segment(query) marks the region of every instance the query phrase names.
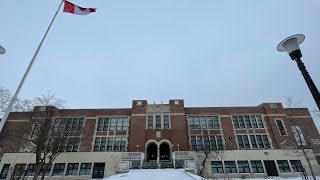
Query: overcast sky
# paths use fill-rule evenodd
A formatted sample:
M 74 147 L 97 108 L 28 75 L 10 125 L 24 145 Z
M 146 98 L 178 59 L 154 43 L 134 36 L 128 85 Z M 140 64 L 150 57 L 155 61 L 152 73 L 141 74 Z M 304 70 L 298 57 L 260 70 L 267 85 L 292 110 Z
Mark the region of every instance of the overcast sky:
M 306 35 L 306 39 L 301 46 L 304 62 L 316 85 L 320 88 L 320 59 L 319 55 L 320 29 L 319 21 L 320 15 L 320 0 L 304 0 L 232 1 L 204 0 L 200 1 L 190 0 L 69 0 L 79 6 L 97 8 L 97 13 L 84 16 L 77 16 L 60 11 L 57 18 L 20 94 L 24 98 L 29 98 L 43 94 L 50 90 L 57 96 L 66 100 L 70 108 L 102 108 L 131 107 L 131 99 L 146 99 L 150 103 L 168 103 L 169 99 L 184 99 L 186 106 L 255 106 L 265 102 L 285 102 L 284 96 L 290 96 L 302 101 L 302 107 L 307 107 L 312 111 L 316 109 L 316 105 L 295 62 L 291 60 L 287 54 L 276 52 L 276 46 L 281 40 L 293 34 L 302 33 Z M 0 56 L 0 85 L 8 88 L 14 93 L 44 33 L 60 2 L 59 0 L 0 0 L 0 44 L 6 48 L 6 54 Z

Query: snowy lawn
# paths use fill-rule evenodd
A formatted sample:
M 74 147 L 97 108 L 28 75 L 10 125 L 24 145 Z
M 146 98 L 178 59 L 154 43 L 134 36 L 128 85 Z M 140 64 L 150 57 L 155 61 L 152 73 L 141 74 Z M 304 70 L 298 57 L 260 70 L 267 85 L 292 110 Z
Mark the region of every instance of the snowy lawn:
M 187 173 L 182 169 L 145 169 L 143 170 L 131 170 L 127 173 L 115 175 L 104 179 L 105 180 L 205 180 L 200 177 L 191 173 Z M 270 177 L 266 179 L 273 180 L 279 180 L 283 179 L 290 180 L 300 180 L 303 178 L 299 177 L 284 178 L 276 177 Z M 248 179 L 261 180 L 267 180 L 264 178 L 250 178 Z M 229 179 L 236 180 L 243 180 L 240 178 L 231 178 Z M 308 178 L 311 179 L 313 178 Z

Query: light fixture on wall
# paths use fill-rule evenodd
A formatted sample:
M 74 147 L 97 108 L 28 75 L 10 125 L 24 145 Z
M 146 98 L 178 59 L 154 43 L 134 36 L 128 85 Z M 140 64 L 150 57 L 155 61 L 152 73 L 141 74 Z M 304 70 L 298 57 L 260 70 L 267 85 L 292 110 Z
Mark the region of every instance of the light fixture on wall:
M 138 153 L 139 151 L 139 145 L 136 145 L 137 151 Z

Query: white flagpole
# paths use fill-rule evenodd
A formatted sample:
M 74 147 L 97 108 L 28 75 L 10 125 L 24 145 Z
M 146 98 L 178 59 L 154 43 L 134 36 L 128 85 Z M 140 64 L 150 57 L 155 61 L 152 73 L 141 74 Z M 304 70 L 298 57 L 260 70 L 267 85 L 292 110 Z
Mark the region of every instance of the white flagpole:
M 7 119 L 9 114 L 12 109 L 13 105 L 17 99 L 18 95 L 25 80 L 36 58 L 49 31 L 60 9 L 64 1 L 65 0 L 62 0 L 56 12 L 47 29 L 40 43 L 37 48 L 29 65 L 17 89 L 8 106 L 6 110 L 2 120 L 0 123 L 0 132 L 1 132 L 4 125 Z

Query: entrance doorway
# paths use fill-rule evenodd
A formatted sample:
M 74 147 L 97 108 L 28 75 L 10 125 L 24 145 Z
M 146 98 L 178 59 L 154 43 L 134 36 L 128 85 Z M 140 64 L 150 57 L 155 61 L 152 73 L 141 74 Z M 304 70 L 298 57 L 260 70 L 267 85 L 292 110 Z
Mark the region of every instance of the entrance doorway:
M 157 145 L 154 143 L 150 143 L 147 148 L 147 161 L 157 161 Z
M 169 161 L 170 159 L 170 148 L 168 143 L 162 143 L 160 146 L 160 160 L 163 161 Z
M 264 163 L 267 173 L 268 176 L 279 176 L 275 163 L 273 160 L 265 160 Z
M 92 178 L 103 178 L 104 176 L 105 163 L 94 163 L 93 171 L 92 176 Z

